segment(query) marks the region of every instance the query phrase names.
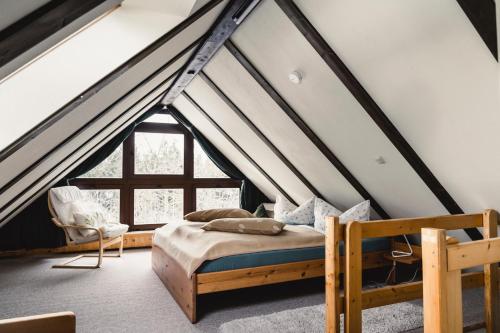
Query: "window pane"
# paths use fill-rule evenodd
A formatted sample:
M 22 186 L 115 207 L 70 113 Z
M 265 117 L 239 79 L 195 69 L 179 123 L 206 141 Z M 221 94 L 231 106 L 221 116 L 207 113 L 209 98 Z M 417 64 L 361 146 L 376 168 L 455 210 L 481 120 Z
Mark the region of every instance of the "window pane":
M 174 221 L 182 220 L 183 216 L 183 189 L 134 189 L 134 225 L 151 224 L 162 224 Z
M 184 134 L 178 134 L 150 133 L 137 132 L 135 135 L 135 174 L 184 174 Z
M 194 177 L 197 178 L 230 178 L 216 166 L 205 153 L 197 141 L 194 141 Z
M 239 208 L 239 202 L 240 192 L 239 188 L 196 188 L 196 210 L 212 209 L 217 208 Z
M 155 114 L 146 119 L 144 122 L 162 123 L 173 124 L 178 124 L 178 122 L 169 114 L 164 114 L 158 113 L 160 114 Z
M 84 174 L 77 178 L 122 178 L 122 151 L 123 149 L 121 144 L 117 149 L 98 165 L 91 170 Z
M 107 211 L 109 220 L 117 222 L 120 221 L 120 190 L 112 189 L 107 189 L 105 190 L 81 190 L 87 200 L 99 203 L 103 208 Z

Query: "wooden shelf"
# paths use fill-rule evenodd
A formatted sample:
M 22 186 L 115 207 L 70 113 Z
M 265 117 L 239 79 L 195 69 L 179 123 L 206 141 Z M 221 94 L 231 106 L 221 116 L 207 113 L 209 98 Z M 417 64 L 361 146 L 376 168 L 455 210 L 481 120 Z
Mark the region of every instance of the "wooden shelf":
M 384 259 L 391 261 L 394 261 L 400 263 L 409 265 L 419 263 L 421 260 L 422 259 L 418 257 L 413 255 L 412 256 L 400 257 L 394 257 L 389 253 L 388 253 L 384 255 Z

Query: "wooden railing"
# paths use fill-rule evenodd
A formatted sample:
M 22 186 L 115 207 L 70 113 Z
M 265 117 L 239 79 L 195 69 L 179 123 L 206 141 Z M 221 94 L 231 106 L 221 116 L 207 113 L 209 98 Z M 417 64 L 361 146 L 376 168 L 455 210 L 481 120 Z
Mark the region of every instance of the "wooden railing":
M 363 261 L 363 255 L 361 245 L 364 238 L 391 237 L 408 234 L 420 234 L 423 228 L 438 228 L 448 230 L 455 230 L 465 228 L 483 227 L 488 230 L 496 229 L 497 223 L 491 217 L 494 211 L 487 211 L 482 214 L 467 214 L 432 217 L 370 221 L 353 221 L 345 225 L 340 223 L 338 217 L 327 217 L 325 277 L 326 281 L 326 332 L 339 332 L 340 313 L 344 313 L 344 322 L 345 332 L 353 333 L 362 332 L 362 310 L 375 307 L 422 298 L 423 292 L 423 285 L 421 281 L 366 290 L 362 290 L 362 270 L 366 268 Z M 461 285 L 463 289 L 480 287 L 484 284 L 483 272 L 464 273 L 461 277 Z M 344 294 L 339 291 L 341 267 L 345 266 L 344 281 Z M 345 256 L 341 258 L 339 245 L 342 240 L 345 245 Z
M 424 313 L 424 332 L 429 333 L 454 333 L 463 331 L 462 288 L 461 270 L 482 265 L 484 266 L 484 293 L 485 325 L 488 333 L 500 332 L 498 293 L 498 262 L 500 262 L 500 239 L 497 235 L 497 213 L 493 211 L 487 211 L 484 216 L 484 226 L 483 230 L 484 240 L 462 243 L 446 240 L 446 231 L 442 229 L 422 228 L 423 285 Z

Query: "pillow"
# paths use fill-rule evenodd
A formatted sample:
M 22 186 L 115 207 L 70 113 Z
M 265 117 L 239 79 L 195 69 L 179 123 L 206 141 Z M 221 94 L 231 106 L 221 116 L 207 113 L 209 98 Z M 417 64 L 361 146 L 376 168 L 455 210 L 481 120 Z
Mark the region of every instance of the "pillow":
M 210 231 L 217 231 L 248 234 L 271 235 L 277 235 L 284 229 L 285 224 L 269 218 L 222 218 L 213 220 L 202 227 L 203 230 Z
M 315 230 L 320 232 L 325 233 L 326 228 L 325 221 L 325 216 L 339 216 L 340 222 L 342 224 L 344 224 L 354 220 L 361 221 L 368 221 L 370 218 L 370 202 L 371 201 L 367 200 L 356 205 L 349 209 L 343 213 L 341 212 L 333 206 L 327 203 L 320 199 L 316 199 L 323 201 L 318 203 L 315 207 L 315 221 L 314 226 Z M 328 210 L 329 212 L 324 215 L 321 215 Z
M 324 232 L 326 228 L 325 221 L 326 216 L 340 216 L 343 212 L 332 205 L 325 201 L 319 198 L 316 198 L 314 206 L 314 228 L 319 231 Z
M 82 198 L 82 194 L 79 188 L 75 186 L 63 186 L 61 187 L 57 187 L 50 190 L 61 203 L 68 203 L 77 200 L 81 200 Z
M 298 207 L 292 203 L 282 195 L 281 194 L 277 194 L 276 198 L 276 202 L 274 206 L 274 219 L 278 221 L 283 221 L 285 214 L 296 209 Z
M 368 221 L 370 218 L 370 200 L 366 200 L 366 201 L 360 203 L 354 206 L 340 215 L 340 223 L 344 224 L 354 220 L 361 221 Z
M 184 216 L 185 220 L 197 222 L 208 222 L 216 219 L 223 218 L 251 218 L 255 216 L 247 211 L 243 209 L 235 208 L 230 209 L 215 209 L 196 211 L 188 214 Z
M 265 207 L 263 203 L 261 203 L 256 209 L 256 211 L 252 214 L 256 217 L 259 218 L 266 217 L 264 218 L 270 217 L 267 214 Z
M 279 221 L 283 222 L 287 224 L 302 225 L 310 225 L 314 224 L 314 207 L 315 197 L 311 198 L 302 204 L 298 207 L 292 204 L 285 198 L 278 194 L 277 201 L 275 207 L 275 214 L 274 218 Z
M 109 218 L 107 213 L 103 207 L 95 202 L 83 200 L 77 200 L 71 203 L 71 210 L 74 218 L 73 225 L 88 227 L 93 227 L 98 228 L 107 224 L 113 223 L 110 219 Z M 84 237 L 89 237 L 97 232 L 94 230 L 78 230 L 80 234 Z M 114 222 L 114 223 L 118 223 L 118 221 Z

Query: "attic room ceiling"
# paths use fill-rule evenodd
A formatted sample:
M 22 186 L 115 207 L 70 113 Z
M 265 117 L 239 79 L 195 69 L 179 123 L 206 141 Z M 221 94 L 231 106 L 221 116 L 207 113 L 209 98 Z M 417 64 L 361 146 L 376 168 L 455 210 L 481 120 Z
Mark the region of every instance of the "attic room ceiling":
M 292 2 L 263 0 L 212 58 L 204 64 L 203 73 L 195 77 L 172 103 L 272 200 L 279 190 L 299 204 L 317 193 L 341 209 L 346 209 L 364 199 L 372 199 L 375 217 L 403 217 L 479 211 L 485 208 L 500 208 L 499 177 L 496 171 L 500 165 L 500 159 L 490 154 L 500 142 L 493 134 L 499 121 L 498 108 L 498 64 L 477 29 L 456 1 L 413 0 L 405 3 L 396 0 L 362 1 L 294 0 L 296 7 L 322 39 L 323 50 L 332 49 L 352 75 L 348 82 L 334 69 L 309 35 L 304 32 L 283 5 Z M 64 114 L 40 132 L 28 135 L 27 145 L 0 159 L 0 221 L 4 222 L 90 153 L 111 138 L 113 132 L 154 103 L 174 84 L 201 48 L 203 37 L 230 1 L 211 1 L 205 11 L 188 25 L 166 34 L 147 48 L 148 52 L 110 73 L 95 86 L 83 93 L 84 99 L 80 104 L 77 98 L 67 105 L 81 112 Z M 372 101 L 383 111 L 382 125 L 369 113 Z M 371 99 L 362 99 L 349 83 L 357 82 Z M 300 84 L 293 84 L 288 77 L 294 70 L 304 74 Z M 66 109 L 62 102 L 58 107 L 46 107 L 45 114 Z M 8 109 L 22 109 L 21 105 L 3 104 Z M 138 13 L 140 9 L 130 7 L 128 14 Z M 117 13 L 127 15 L 125 4 Z M 254 70 L 242 63 L 243 56 Z M 59 101 L 70 100 L 70 93 Z M 202 4 L 190 2 L 193 8 Z M 175 7 L 185 13 L 187 8 Z

